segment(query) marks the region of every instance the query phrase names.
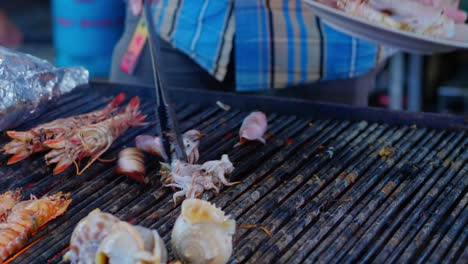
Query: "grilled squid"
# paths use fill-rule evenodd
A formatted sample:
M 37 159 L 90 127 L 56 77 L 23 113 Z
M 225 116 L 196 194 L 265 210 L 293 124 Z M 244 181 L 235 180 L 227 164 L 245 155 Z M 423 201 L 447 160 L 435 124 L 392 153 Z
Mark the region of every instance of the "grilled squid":
M 164 175 L 163 183 L 169 187 L 175 187 L 179 189 L 173 196 L 174 203 L 176 203 L 178 197 L 184 196 L 187 198 L 196 198 L 203 194 L 203 191 L 213 189 L 216 193 L 220 193 L 216 184 L 221 183 L 228 186 L 235 184 L 237 184 L 227 181 L 226 176 L 232 173 L 234 169 L 232 162 L 229 159 L 228 155 L 224 154 L 220 160 L 215 160 L 206 162 L 202 165 L 185 163 L 177 160 L 173 162 L 170 172 L 167 171 L 167 167 L 165 167 L 161 174 Z M 168 185 L 167 182 L 171 182 Z
M 232 252 L 232 237 L 235 232 L 235 220 L 231 219 L 223 211 L 207 201 L 196 199 L 188 199 L 183 202 L 181 213 L 177 219 L 174 226 L 171 237 L 171 245 L 175 256 L 184 263 L 198 263 L 203 264 L 207 263 L 214 264 L 222 264 L 227 263 L 231 256 Z
M 145 174 L 144 155 L 139 149 L 135 148 L 126 148 L 119 153 L 118 166 L 116 170 L 116 173 L 125 175 L 139 182 L 143 183 L 147 183 L 149 179 L 145 178 Z
M 238 146 L 248 141 L 259 141 L 265 144 L 266 140 L 264 139 L 264 135 L 267 129 L 267 117 L 263 112 L 255 111 L 250 114 L 244 119 L 239 132 L 240 139 L 239 143 L 234 146 Z
M 161 264 L 167 262 L 167 251 L 163 241 L 157 232 L 140 226 L 133 226 L 125 222 L 120 222 L 115 224 L 110 232 L 102 241 L 99 246 L 95 262 L 97 264 L 106 264 L 110 263 L 115 264 Z
M 158 137 L 147 135 L 141 135 L 136 137 L 135 142 L 137 148 L 152 155 L 158 156 L 163 158 L 163 159 L 167 160 L 167 155 L 164 150 L 162 142 L 160 137 Z M 193 164 L 197 162 L 199 158 L 199 153 L 198 149 L 200 144 L 200 141 L 204 134 L 197 130 L 189 130 L 182 135 L 184 145 L 189 163 Z

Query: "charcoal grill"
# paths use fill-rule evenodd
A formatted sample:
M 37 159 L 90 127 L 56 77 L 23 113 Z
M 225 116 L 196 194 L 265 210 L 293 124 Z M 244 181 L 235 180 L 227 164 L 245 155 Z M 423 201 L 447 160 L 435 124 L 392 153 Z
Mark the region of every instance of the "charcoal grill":
M 219 159 L 222 154 L 228 153 L 236 168 L 229 180 L 242 182 L 237 185 L 223 188 L 219 196 L 209 192 L 202 197 L 213 202 L 235 218 L 238 226 L 259 225 L 271 231 L 271 236 L 260 227 L 239 229 L 234 236 L 234 253 L 230 263 L 338 263 L 371 262 L 378 263 L 465 262 L 468 258 L 467 244 L 468 238 L 468 193 L 468 151 L 467 122 L 463 117 L 390 111 L 256 96 L 248 96 L 179 89 L 171 90 L 182 129 L 196 128 L 208 134 L 201 144 L 201 161 Z M 113 174 L 115 163 L 96 163 L 81 176 L 75 176 L 73 168 L 54 176 L 51 169 L 44 165 L 43 155 L 35 155 L 27 160 L 11 166 L 5 166 L 7 157 L 1 156 L 0 191 L 21 187 L 25 189 L 24 198 L 32 194 L 39 196 L 60 191 L 72 192 L 73 202 L 66 213 L 43 228 L 29 240 L 27 247 L 9 261 L 13 263 L 61 263 L 73 229 L 79 220 L 96 208 L 112 213 L 129 222 L 157 229 L 168 245 L 172 226 L 181 209 L 172 204 L 172 191 L 159 184 L 156 159 L 147 163 L 147 170 L 153 184 L 144 186 L 125 177 Z M 127 92 L 127 97 L 141 95 L 143 113 L 152 114 L 154 110 L 152 88 L 93 83 L 64 97 L 39 118 L 18 128 L 24 130 L 40 123 L 93 110 L 103 106 L 120 91 Z M 268 144 L 250 143 L 238 148 L 231 147 L 238 141 L 237 131 L 243 119 L 250 110 L 261 109 L 269 115 Z M 124 146 L 131 146 L 136 135 L 155 132 L 154 126 L 131 129 L 114 143 L 104 158 L 115 157 Z M 217 100 L 231 106 L 231 111 L 225 111 L 215 105 Z M 6 136 L 1 135 L 0 144 L 7 142 Z

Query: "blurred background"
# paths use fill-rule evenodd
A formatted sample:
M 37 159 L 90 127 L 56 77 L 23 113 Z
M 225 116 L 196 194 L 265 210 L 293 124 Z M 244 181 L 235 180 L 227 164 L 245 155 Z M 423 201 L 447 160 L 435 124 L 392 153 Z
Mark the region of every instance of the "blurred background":
M 124 4 L 122 0 L 17 0 L 13 1 L 1 1 L 0 8 L 18 27 L 23 35 L 23 44 L 18 47 L 19 50 L 48 60 L 59 66 L 83 65 L 90 70 L 92 79 L 106 79 L 110 69 L 110 62 L 113 47 L 118 40 L 123 29 L 124 13 Z M 401 53 L 391 59 L 379 75 L 377 89 L 369 98 L 371 106 L 418 111 L 464 114 L 468 113 L 468 51 L 462 51 L 432 56 L 423 56 Z M 461 0 L 462 6 L 464 10 L 468 11 L 468 0 Z M 73 25 L 78 17 L 80 22 L 79 26 Z

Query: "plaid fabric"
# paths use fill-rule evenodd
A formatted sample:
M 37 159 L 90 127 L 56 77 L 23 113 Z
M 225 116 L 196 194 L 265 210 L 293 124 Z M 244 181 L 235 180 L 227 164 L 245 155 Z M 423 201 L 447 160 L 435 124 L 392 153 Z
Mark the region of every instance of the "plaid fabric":
M 299 0 L 161 0 L 154 8 L 154 21 L 161 37 L 192 58 L 203 68 L 219 80 L 223 80 L 226 74 L 231 50 L 235 48 L 235 63 L 236 87 L 238 91 L 252 91 L 265 89 L 278 88 L 323 80 L 340 79 L 358 76 L 371 70 L 393 52 L 375 44 L 355 38 L 335 30 L 321 21 Z

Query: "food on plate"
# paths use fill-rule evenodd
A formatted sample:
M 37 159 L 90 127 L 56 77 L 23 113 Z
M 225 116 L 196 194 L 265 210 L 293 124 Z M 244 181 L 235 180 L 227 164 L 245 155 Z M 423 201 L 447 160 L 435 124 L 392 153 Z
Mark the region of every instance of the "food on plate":
M 27 242 L 30 236 L 39 230 L 39 228 L 55 218 L 61 215 L 65 212 L 72 200 L 69 198 L 70 194 L 57 193 L 57 194 L 50 196 L 46 196 L 39 199 L 34 197 L 31 199 L 17 203 L 11 210 L 7 217 L 6 221 L 0 224 L 0 261 L 4 261 L 8 257 L 22 248 Z
M 0 195 L 0 223 L 6 221 L 8 215 L 11 210 L 19 201 L 21 197 L 21 192 L 22 191 L 18 190 L 12 191 L 10 190 Z
M 164 150 L 161 139 L 160 137 L 147 135 L 141 135 L 136 137 L 135 142 L 137 148 L 147 153 L 161 157 L 165 160 L 167 160 L 167 156 Z M 187 156 L 188 162 L 193 164 L 197 162 L 199 158 L 199 150 L 200 140 L 206 135 L 197 130 L 189 130 L 182 135 L 183 141 Z
M 110 263 L 135 264 L 133 263 L 150 264 L 161 264 L 167 262 L 167 250 L 157 231 L 139 226 L 134 226 L 120 220 L 111 214 L 95 209 L 79 222 L 73 231 L 70 243 L 70 249 L 64 256 L 64 260 L 73 264 L 86 263 L 95 263 L 99 264 Z
M 190 164 L 175 160 L 169 169 L 167 165 L 162 167 L 162 175 L 165 176 L 162 180 L 166 187 L 175 187 L 179 189 L 173 196 L 174 203 L 176 203 L 178 197 L 184 196 L 187 198 L 193 198 L 198 197 L 203 194 L 203 191 L 213 189 L 217 193 L 219 193 L 219 189 L 216 184 L 232 185 L 237 183 L 231 183 L 226 180 L 226 175 L 232 174 L 234 167 L 228 156 L 224 154 L 220 160 L 208 161 L 201 165 L 197 164 Z M 171 182 L 168 185 L 167 182 Z
M 14 140 L 5 145 L 2 149 L 4 154 L 13 155 L 9 159 L 7 164 L 10 165 L 25 159 L 35 153 L 43 152 L 49 150 L 43 143 L 47 140 L 66 137 L 72 130 L 83 126 L 97 123 L 109 118 L 117 111 L 117 106 L 121 104 L 125 98 L 125 94 L 121 93 L 112 100 L 105 108 L 81 115 L 57 119 L 51 122 L 39 125 L 27 131 L 6 131 L 7 135 Z
M 367 1 L 359 0 L 339 0 L 337 4 L 338 8 L 352 15 L 359 16 L 371 22 L 380 24 L 390 28 L 417 33 L 418 34 L 444 38 L 451 38 L 455 36 L 455 21 L 451 18 L 445 15 L 444 9 L 426 5 L 417 1 L 399 0 L 371 0 Z
M 239 132 L 240 139 L 239 143 L 234 146 L 238 146 L 248 141 L 259 141 L 265 144 L 266 142 L 264 138 L 264 135 L 267 129 L 267 118 L 264 113 L 259 111 L 255 111 L 250 114 L 244 119 Z
M 171 244 L 175 257 L 179 259 L 184 263 L 199 263 L 222 264 L 229 262 L 232 252 L 232 236 L 234 235 L 236 222 L 228 216 L 220 209 L 209 202 L 197 199 L 187 199 L 182 204 L 181 212 L 174 225 L 171 237 Z
M 119 153 L 118 163 L 116 173 L 125 175 L 139 182 L 144 183 L 148 183 L 148 179 L 145 177 L 145 173 L 144 154 L 139 149 L 135 148 L 126 148 Z
M 115 140 L 125 132 L 129 127 L 142 125 L 146 116 L 142 115 L 139 109 L 140 102 L 138 97 L 133 97 L 129 103 L 124 112 L 98 123 L 81 127 L 75 130 L 69 137 L 53 139 L 45 141 L 44 145 L 52 149 L 45 157 L 47 164 L 57 164 L 54 170 L 54 174 L 60 173 L 67 169 L 71 164 L 75 164 L 78 176 L 80 175 L 107 151 Z M 88 163 L 80 171 L 79 162 L 84 158 L 89 158 Z

